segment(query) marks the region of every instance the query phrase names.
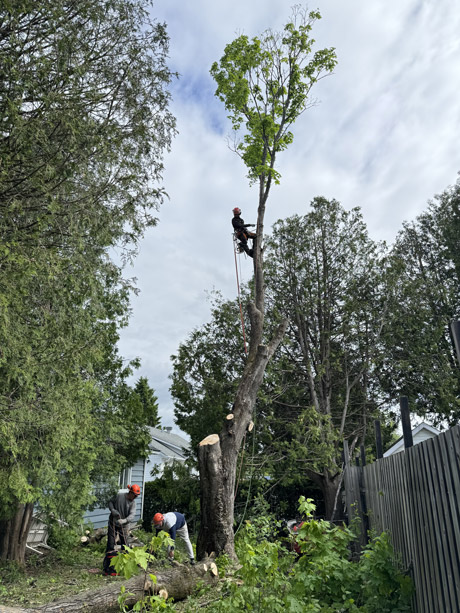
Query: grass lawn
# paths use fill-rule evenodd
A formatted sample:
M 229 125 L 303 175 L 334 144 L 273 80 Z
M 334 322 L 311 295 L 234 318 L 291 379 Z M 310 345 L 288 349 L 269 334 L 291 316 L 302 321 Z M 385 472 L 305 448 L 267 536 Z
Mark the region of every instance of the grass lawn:
M 76 547 L 64 554 L 55 550 L 50 551 L 41 556 L 33 554 L 27 556 L 26 567 L 23 571 L 14 565 L 3 563 L 0 567 L 0 603 L 3 605 L 29 607 L 47 603 L 62 597 L 99 587 L 109 582 L 117 581 L 118 577 L 110 577 L 102 575 L 102 564 L 104 553 L 100 546 Z

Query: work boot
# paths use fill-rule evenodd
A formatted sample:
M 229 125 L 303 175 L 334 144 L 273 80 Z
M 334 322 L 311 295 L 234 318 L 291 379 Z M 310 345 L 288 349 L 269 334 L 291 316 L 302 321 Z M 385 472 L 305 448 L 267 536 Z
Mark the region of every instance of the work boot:
M 195 566 L 195 561 L 192 557 L 190 560 L 190 564 L 191 566 Z

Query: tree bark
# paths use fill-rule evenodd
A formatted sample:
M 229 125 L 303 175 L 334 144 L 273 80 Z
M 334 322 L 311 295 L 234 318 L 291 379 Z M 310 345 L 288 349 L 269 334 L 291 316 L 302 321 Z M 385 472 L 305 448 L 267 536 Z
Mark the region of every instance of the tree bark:
M 0 519 L 0 560 L 5 561 L 7 560 L 16 562 L 23 566 L 25 563 L 25 553 L 28 535 L 32 518 L 33 508 L 33 503 L 23 504 L 17 503 L 14 515 L 8 519 Z
M 165 597 L 172 597 L 176 601 L 184 599 L 192 593 L 199 581 L 211 584 L 217 581 L 217 572 L 211 560 L 205 560 L 192 567 L 177 564 L 171 568 L 149 571 L 157 577 L 157 583 L 153 584 L 147 574 L 147 580 L 143 573 L 126 581 L 113 580 L 110 584 L 96 590 L 87 591 L 73 596 L 69 596 L 38 607 L 30 608 L 0 607 L 0 613 L 118 613 L 120 609 L 117 599 L 122 585 L 126 588 L 126 593 L 130 592 L 125 601 L 127 606 L 132 606 L 145 595 L 153 593 L 157 594 L 165 590 Z
M 337 513 L 337 509 L 334 515 L 336 497 L 338 488 L 341 486 L 341 474 L 339 473 L 332 475 L 327 471 L 321 474 L 309 470 L 308 473 L 313 482 L 319 486 L 323 495 L 325 507 L 325 517 L 328 521 L 333 517 L 340 520 L 341 513 Z
M 251 327 L 249 351 L 245 367 L 236 394 L 232 412 L 233 420 L 225 420 L 220 435 L 213 434 L 211 445 L 206 437 L 199 445 L 199 454 L 201 519 L 200 530 L 197 541 L 197 556 L 225 553 L 236 560 L 233 526 L 236 473 L 238 454 L 248 427 L 252 422 L 252 416 L 258 392 L 261 385 L 267 364 L 283 338 L 288 324 L 287 319 L 282 322 L 268 345 L 263 344 L 265 305 L 265 293 L 262 239 L 263 241 L 265 207 L 271 184 L 271 176 L 263 173 L 259 177 L 259 200 L 257 222 L 257 237 L 254 242 L 253 266 L 254 270 L 254 301 L 248 304 L 248 308 Z M 276 146 L 270 153 L 270 166 L 274 167 L 276 152 Z M 267 142 L 264 147 L 262 163 L 265 164 L 269 152 Z

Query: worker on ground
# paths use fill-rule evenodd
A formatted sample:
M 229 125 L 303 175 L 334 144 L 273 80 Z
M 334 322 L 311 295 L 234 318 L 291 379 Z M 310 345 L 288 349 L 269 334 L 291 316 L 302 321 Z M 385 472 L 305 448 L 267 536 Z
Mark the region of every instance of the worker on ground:
M 254 227 L 256 224 L 245 224 L 243 219 L 241 217 L 241 211 L 237 206 L 233 210 L 233 216 L 232 223 L 236 239 L 239 241 L 238 246 L 239 250 L 244 252 L 251 257 L 253 257 L 254 249 L 254 245 L 257 234 L 246 229 L 249 227 Z M 253 241 L 253 247 L 250 249 L 248 246 L 248 240 L 250 237 Z
M 127 538 L 129 523 L 134 520 L 136 509 L 136 499 L 139 495 L 141 490 L 138 484 L 127 485 L 128 492 L 121 492 L 109 501 L 108 505 L 110 512 L 108 527 L 106 554 L 103 565 L 105 574 L 115 574 L 110 571 L 110 560 L 115 549 L 116 539 L 118 534 L 121 547 L 124 548 L 127 544 Z
M 178 512 L 169 512 L 165 514 L 156 513 L 153 518 L 153 525 L 157 531 L 163 530 L 169 533 L 170 536 L 175 542 L 176 534 L 184 541 L 190 560 L 191 565 L 195 564 L 193 548 L 189 537 L 187 525 L 184 515 Z M 170 560 L 174 560 L 174 546 L 168 546 L 168 556 Z

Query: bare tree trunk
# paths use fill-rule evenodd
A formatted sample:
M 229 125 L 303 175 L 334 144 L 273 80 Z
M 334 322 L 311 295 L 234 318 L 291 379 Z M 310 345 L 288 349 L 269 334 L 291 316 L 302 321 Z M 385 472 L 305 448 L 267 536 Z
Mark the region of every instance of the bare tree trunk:
M 257 226 L 257 236 L 254 252 L 254 301 L 248 304 L 251 328 L 249 352 L 245 368 L 236 395 L 232 411 L 233 419 L 225 420 L 220 435 L 212 434 L 200 442 L 199 451 L 201 524 L 197 542 L 197 554 L 199 558 L 214 552 L 218 555 L 224 553 L 235 559 L 233 523 L 234 523 L 234 503 L 238 454 L 248 427 L 251 422 L 258 392 L 261 385 L 267 364 L 284 336 L 287 326 L 287 320 L 282 323 L 268 345 L 262 344 L 264 325 L 264 307 L 265 297 L 262 242 L 265 206 L 270 186 L 270 179 L 262 176 L 260 180 L 260 189 Z
M 341 486 L 341 472 L 337 472 L 335 475 L 331 475 L 326 469 L 323 473 L 317 473 L 312 471 L 308 471 L 309 476 L 314 483 L 319 486 L 323 495 L 325 507 L 325 517 L 328 521 L 334 517 L 339 520 L 340 516 L 335 509 L 336 499 L 338 490 Z
M 17 562 L 21 565 L 25 565 L 25 553 L 28 535 L 32 518 L 33 508 L 33 503 L 23 504 L 18 503 L 14 515 L 8 519 L 0 519 L 0 560 L 5 560 Z

